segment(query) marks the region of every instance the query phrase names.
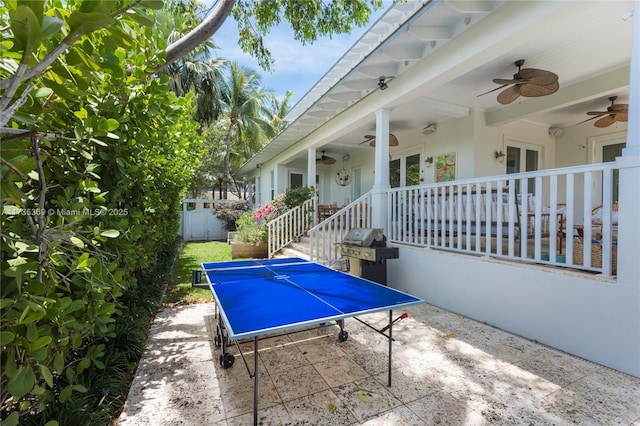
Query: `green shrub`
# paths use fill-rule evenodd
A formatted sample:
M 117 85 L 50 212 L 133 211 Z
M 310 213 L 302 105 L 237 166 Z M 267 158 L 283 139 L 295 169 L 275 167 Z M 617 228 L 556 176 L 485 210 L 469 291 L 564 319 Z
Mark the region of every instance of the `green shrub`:
M 290 188 L 285 192 L 284 197 L 285 204 L 288 208 L 292 208 L 301 205 L 306 201 L 310 199 L 315 196 L 315 191 L 313 187 L 298 187 L 296 188 Z
M 230 232 L 236 231 L 237 227 L 236 222 L 243 214 L 247 212 L 248 208 L 248 202 L 244 200 L 230 203 L 220 203 L 216 204 L 216 217 L 224 222 L 224 229 Z
M 237 221 L 236 226 L 237 233 L 235 237 L 237 241 L 251 244 L 257 246 L 268 243 L 268 222 L 276 218 L 287 210 L 284 194 L 278 194 L 271 202 L 262 207 L 255 209 L 251 212 L 244 213 Z

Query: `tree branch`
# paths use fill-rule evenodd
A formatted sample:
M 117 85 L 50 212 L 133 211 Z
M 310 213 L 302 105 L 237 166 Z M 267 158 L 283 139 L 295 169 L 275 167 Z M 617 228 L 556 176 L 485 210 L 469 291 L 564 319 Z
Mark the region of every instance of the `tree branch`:
M 29 69 L 21 76 L 15 75 L 8 79 L 0 81 L 0 89 L 5 89 L 16 80 L 19 83 L 38 76 L 46 70 L 57 58 L 68 50 L 68 48 L 84 34 L 79 31 L 75 31 L 68 34 L 62 42 L 57 46 L 41 61 Z
M 207 40 L 219 29 L 231 12 L 236 0 L 219 0 L 218 4 L 211 14 L 206 18 L 195 28 L 185 36 L 168 46 L 165 53 L 167 53 L 165 63 L 156 68 L 155 73 L 170 65 L 188 53 Z
M 4 116 L 4 109 L 8 106 L 16 91 L 20 82 L 20 79 L 24 74 L 26 70 L 26 63 L 21 62 L 18 66 L 13 78 L 16 80 L 7 85 L 8 89 L 3 95 L 0 99 L 0 111 Z
M 26 103 L 28 94 L 33 90 L 33 86 L 28 86 L 14 103 L 14 104 L 5 109 L 4 110 L 4 105 L 0 107 L 0 127 L 2 127 L 11 120 L 16 110 Z M 13 88 L 10 88 L 5 95 L 9 94 Z M 7 100 L 10 101 L 11 97 L 7 97 Z M 14 91 L 15 94 L 15 88 Z M 13 96 L 13 94 L 10 95 Z
M 32 142 L 40 183 L 40 191 L 38 205 L 39 209 L 38 222 L 38 232 L 37 237 L 40 244 L 39 252 L 38 281 L 42 284 L 43 276 L 43 271 L 47 266 L 46 256 L 47 252 L 47 244 L 46 239 L 42 238 L 45 231 L 46 231 L 45 222 L 45 210 L 46 192 L 47 188 L 46 183 L 46 177 L 43 169 L 41 160 L 38 140 L 36 137 L 32 137 Z

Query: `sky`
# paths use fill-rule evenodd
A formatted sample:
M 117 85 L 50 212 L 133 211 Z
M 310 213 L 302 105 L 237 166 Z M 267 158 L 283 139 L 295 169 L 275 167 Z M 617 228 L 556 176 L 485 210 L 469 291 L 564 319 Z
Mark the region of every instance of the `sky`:
M 288 22 L 284 21 L 278 26 L 273 28 L 264 39 L 265 46 L 269 49 L 275 62 L 271 72 L 263 70 L 258 64 L 257 60 L 244 53 L 238 44 L 238 36 L 237 25 L 232 17 L 227 18 L 223 25 L 213 36 L 213 42 L 220 48 L 215 51 L 218 57 L 230 60 L 235 60 L 257 72 L 262 77 L 263 87 L 271 90 L 280 98 L 289 90 L 295 93 L 290 106 L 295 105 L 313 86 L 348 50 L 383 13 L 384 9 L 372 13 L 368 24 L 363 27 L 355 27 L 351 34 L 335 35 L 331 38 L 326 37 L 319 39 L 313 44 L 304 45 L 293 38 L 293 33 Z M 385 6 L 391 3 L 385 2 Z

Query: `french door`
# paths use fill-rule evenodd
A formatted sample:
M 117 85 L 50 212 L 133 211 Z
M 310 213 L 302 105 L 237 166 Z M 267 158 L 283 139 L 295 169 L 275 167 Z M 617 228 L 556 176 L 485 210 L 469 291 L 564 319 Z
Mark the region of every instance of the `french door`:
M 535 171 L 539 170 L 541 165 L 542 147 L 538 145 L 513 141 L 508 141 L 506 148 L 506 170 L 507 174 L 511 174 L 518 173 Z M 531 194 L 535 194 L 535 180 L 529 178 L 527 192 Z M 520 192 L 519 182 L 516 182 L 516 192 Z

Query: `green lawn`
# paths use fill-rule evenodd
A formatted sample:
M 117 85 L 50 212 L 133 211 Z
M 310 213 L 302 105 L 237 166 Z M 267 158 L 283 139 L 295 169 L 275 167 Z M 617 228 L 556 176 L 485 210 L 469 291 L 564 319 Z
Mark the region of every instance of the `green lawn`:
M 225 242 L 198 242 L 196 243 L 186 243 L 183 247 L 180 253 L 174 269 L 173 280 L 169 285 L 165 296 L 164 303 L 169 304 L 188 304 L 212 302 L 213 298 L 209 289 L 192 288 L 191 279 L 192 270 L 200 270 L 202 262 L 221 261 L 231 261 L 231 255 L 230 245 Z M 202 281 L 206 282 L 204 276 Z

